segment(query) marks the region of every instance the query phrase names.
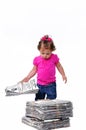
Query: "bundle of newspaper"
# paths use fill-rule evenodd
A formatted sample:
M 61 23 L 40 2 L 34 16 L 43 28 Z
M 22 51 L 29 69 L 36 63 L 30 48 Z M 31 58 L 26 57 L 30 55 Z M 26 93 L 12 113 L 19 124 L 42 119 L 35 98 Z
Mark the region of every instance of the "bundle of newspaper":
M 22 94 L 26 94 L 30 93 L 28 94 L 37 93 L 38 92 L 38 88 L 36 84 L 34 79 L 32 80 L 28 81 L 30 82 L 20 83 L 20 82 L 14 85 L 6 87 L 5 92 L 6 92 L 6 96 L 13 96 Z
M 22 122 L 37 129 L 40 130 L 49 130 L 58 128 L 69 127 L 70 125 L 69 118 L 66 118 L 62 120 L 60 119 L 44 120 L 40 120 L 36 118 L 28 117 L 23 117 L 22 120 Z
M 30 125 L 38 129 L 42 129 L 47 130 L 58 128 L 71 126 L 70 125 L 69 117 L 72 117 L 73 115 L 72 109 L 73 110 L 72 102 L 63 100 L 59 100 L 57 99 L 55 100 L 43 100 L 28 102 L 26 104 L 26 110 L 25 117 L 22 118 L 22 122 L 26 124 Z

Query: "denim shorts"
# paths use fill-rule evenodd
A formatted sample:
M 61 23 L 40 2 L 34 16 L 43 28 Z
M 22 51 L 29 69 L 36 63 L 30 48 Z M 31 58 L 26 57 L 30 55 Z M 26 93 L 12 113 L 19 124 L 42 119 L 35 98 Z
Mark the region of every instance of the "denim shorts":
M 44 98 L 49 99 L 56 99 L 57 95 L 56 90 L 56 82 L 52 82 L 54 83 L 50 83 L 49 85 L 43 85 L 37 84 L 37 85 L 39 89 L 38 93 L 36 95 L 35 100 L 46 99 Z

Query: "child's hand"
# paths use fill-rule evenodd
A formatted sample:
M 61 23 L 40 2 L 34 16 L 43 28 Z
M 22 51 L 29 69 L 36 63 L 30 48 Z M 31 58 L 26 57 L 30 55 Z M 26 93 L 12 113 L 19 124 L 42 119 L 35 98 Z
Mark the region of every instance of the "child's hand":
M 19 81 L 19 82 L 16 83 L 19 84 L 21 84 L 19 83 L 23 84 L 23 81 Z
M 19 83 L 23 84 L 24 82 L 28 82 L 28 80 L 29 79 L 25 78 L 24 79 L 18 82 Z
M 29 81 L 28 77 L 25 77 L 24 79 L 20 81 L 21 83 L 26 82 L 27 82 Z
M 62 76 L 64 83 L 67 83 L 67 77 L 66 76 Z

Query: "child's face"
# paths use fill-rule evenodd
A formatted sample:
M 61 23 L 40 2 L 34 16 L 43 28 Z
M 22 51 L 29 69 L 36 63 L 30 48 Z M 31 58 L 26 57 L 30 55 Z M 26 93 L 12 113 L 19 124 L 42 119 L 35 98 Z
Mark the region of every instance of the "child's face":
M 40 55 L 45 59 L 48 59 L 51 55 L 52 51 L 48 49 L 42 48 L 38 51 L 40 51 Z

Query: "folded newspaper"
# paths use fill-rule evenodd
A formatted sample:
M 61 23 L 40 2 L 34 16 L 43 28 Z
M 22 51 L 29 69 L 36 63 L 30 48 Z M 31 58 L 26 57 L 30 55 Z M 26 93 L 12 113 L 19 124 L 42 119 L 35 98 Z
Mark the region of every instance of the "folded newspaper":
M 10 86 L 6 87 L 5 92 L 6 92 L 6 96 L 13 96 L 23 94 L 30 94 L 37 93 L 38 92 L 38 88 L 36 84 L 34 79 L 32 80 L 28 81 L 30 82 L 18 83 L 17 84 Z
M 36 118 L 36 117 L 40 120 L 46 120 L 55 119 L 72 117 L 73 115 L 72 108 L 73 110 L 72 103 L 70 101 L 58 100 L 39 100 L 41 101 L 37 101 L 27 102 L 26 105 L 26 116 L 32 117 Z
M 40 120 L 36 118 L 28 117 L 23 117 L 22 120 L 22 122 L 26 124 L 27 125 L 31 126 L 39 130 L 49 130 L 59 128 L 69 127 L 70 125 L 70 119 L 68 118 L 62 120 L 60 119 L 44 120 Z
M 70 121 L 69 117 L 73 117 L 73 111 L 72 113 L 73 107 L 72 102 L 66 100 L 62 100 L 57 99 L 53 100 L 42 100 L 29 102 L 29 100 L 26 104 L 26 110 L 25 115 L 22 119 L 22 122 L 30 126 L 34 127 L 39 130 L 49 130 L 59 128 L 65 127 L 69 127 L 70 125 Z

